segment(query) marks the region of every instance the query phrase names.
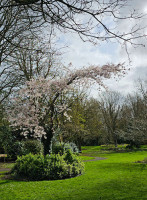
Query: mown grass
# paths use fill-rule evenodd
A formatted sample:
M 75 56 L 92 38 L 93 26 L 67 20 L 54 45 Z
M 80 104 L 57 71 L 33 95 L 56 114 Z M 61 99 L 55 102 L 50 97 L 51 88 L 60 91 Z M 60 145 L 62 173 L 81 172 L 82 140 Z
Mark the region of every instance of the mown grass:
M 91 159 L 91 155 L 92 156 L 104 157 L 108 159 L 99 161 L 89 162 L 85 162 L 85 174 L 81 176 L 69 179 L 52 181 L 32 181 L 28 182 L 9 180 L 0 180 L 0 199 L 3 200 L 19 199 L 32 200 L 61 200 L 65 199 L 78 200 L 139 200 L 143 200 L 147 199 L 147 165 L 140 163 L 134 163 L 139 160 L 143 160 L 147 155 L 147 151 L 141 151 L 122 153 L 110 153 L 106 151 L 100 151 L 100 147 L 83 147 L 83 153 L 81 159 L 86 160 L 86 157 L 83 157 L 83 155 L 89 155 L 87 159 Z

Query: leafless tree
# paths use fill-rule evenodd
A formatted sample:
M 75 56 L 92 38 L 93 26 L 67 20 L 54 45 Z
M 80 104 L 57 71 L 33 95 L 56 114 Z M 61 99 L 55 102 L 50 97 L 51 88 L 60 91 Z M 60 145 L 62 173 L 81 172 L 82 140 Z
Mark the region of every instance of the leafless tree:
M 130 117 L 133 118 L 137 118 L 144 117 L 145 111 L 145 109 L 146 111 L 145 106 L 146 108 L 145 103 L 143 99 L 139 94 L 140 93 L 137 93 L 133 95 L 128 95 L 127 99 L 128 105 L 128 107 L 130 111 L 129 114 L 130 112 Z
M 53 78 L 57 75 L 57 65 L 59 69 L 60 63 L 58 56 L 59 58 L 60 52 L 58 48 L 58 50 L 54 47 L 51 46 L 54 45 L 50 42 L 46 44 L 45 44 L 38 38 L 39 39 L 34 38 L 26 39 L 28 40 L 25 39 L 21 41 L 21 47 L 18 46 L 18 47 L 14 49 L 11 53 L 5 60 L 6 65 L 1 66 L 0 79 L 0 90 L 1 94 L 0 103 L 4 101 L 13 91 L 17 90 L 24 85 L 26 81 L 30 81 L 32 78 L 36 78 L 40 76 L 46 78 L 49 76 Z M 52 69 L 50 68 L 53 67 Z
M 32 19 L 28 24 L 28 20 L 26 20 L 23 14 L 24 10 L 20 7 L 15 7 L 15 8 L 7 6 L 13 1 L 0 1 L 0 5 L 2 6 L 0 10 L 0 103 L 10 95 L 14 87 L 16 87 L 20 84 L 21 80 L 21 78 L 17 76 L 16 75 L 16 67 L 8 62 L 16 50 L 21 47 L 23 49 L 28 47 L 23 45 L 23 41 L 31 35 L 35 36 L 36 30 L 36 26 L 34 26 L 34 19 Z
M 128 9 L 130 13 L 126 13 L 123 9 L 130 5 L 128 0 L 78 0 L 30 0 L 10 0 L 12 1 L 1 0 L 0 10 L 7 8 L 16 9 L 21 9 L 22 14 L 21 17 L 27 21 L 31 25 L 35 23 L 36 26 L 41 25 L 47 23 L 54 25 L 59 29 L 65 31 L 65 30 L 77 32 L 81 38 L 85 41 L 90 41 L 94 43 L 100 40 L 101 41 L 115 39 L 120 42 L 126 45 L 128 43 L 138 45 L 136 40 L 139 38 L 146 37 L 146 35 L 142 32 L 145 27 L 141 27 L 139 21 L 144 17 L 142 13 L 138 13 L 135 9 Z M 120 30 L 119 23 L 123 21 L 127 23 L 129 19 L 129 23 L 130 29 L 126 28 L 126 30 Z M 131 27 L 131 21 L 133 22 Z
M 16 7 L 14 8 L 9 6 L 12 1 L 7 1 L 1 0 L 0 3 L 1 7 L 2 6 L 0 10 L 0 65 L 2 65 L 2 64 L 5 60 L 19 45 L 20 48 L 21 41 L 28 37 L 32 32 L 33 31 L 34 36 L 35 34 L 35 30 L 36 26 L 34 26 L 34 19 L 30 20 L 28 24 L 28 21 L 24 15 L 24 9 L 20 7 Z
M 117 142 L 118 138 L 117 133 L 119 127 L 118 122 L 119 122 L 119 118 L 121 110 L 122 102 L 122 98 L 120 94 L 116 92 L 106 92 L 101 95 L 100 105 L 100 109 L 102 113 L 104 126 L 105 126 L 107 131 L 109 143 L 110 142 L 112 141 L 115 145 L 116 148 L 117 146 Z
M 147 107 L 147 80 L 143 80 L 139 79 L 137 83 L 137 89 L 139 94 L 142 98 L 144 101 L 144 105 L 145 103 Z

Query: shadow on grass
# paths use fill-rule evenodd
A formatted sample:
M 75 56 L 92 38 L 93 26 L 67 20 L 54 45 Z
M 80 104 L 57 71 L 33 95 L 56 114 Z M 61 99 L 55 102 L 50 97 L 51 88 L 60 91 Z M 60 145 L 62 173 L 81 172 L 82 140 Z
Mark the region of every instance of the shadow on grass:
M 14 181 L 10 179 L 4 180 L 6 179 L 0 179 L 4 181 L 0 182 L 0 186 L 1 185 L 7 184 L 12 182 Z
M 113 171 L 117 172 L 118 171 L 134 171 L 135 173 L 135 170 L 137 174 L 138 173 L 144 170 L 147 170 L 147 164 L 141 163 L 132 162 L 130 163 L 112 163 L 114 162 L 110 163 L 112 162 L 106 163 L 107 162 L 102 163 L 102 161 L 100 164 L 95 166 L 97 169 L 98 170 L 103 170 L 101 171 L 106 170 L 104 171 L 108 172 L 106 171 L 114 173 L 113 172 Z M 88 165 L 91 165 L 90 161 L 89 163 L 87 162 Z

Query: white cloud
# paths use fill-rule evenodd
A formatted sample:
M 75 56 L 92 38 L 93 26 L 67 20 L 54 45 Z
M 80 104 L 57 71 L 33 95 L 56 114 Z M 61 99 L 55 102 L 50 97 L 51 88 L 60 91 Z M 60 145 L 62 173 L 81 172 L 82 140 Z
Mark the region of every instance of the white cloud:
M 69 42 L 68 46 L 69 46 L 64 55 L 64 63 L 67 64 L 70 62 L 76 67 L 80 67 L 90 65 L 88 64 L 95 65 L 102 65 L 106 63 L 107 62 L 111 62 L 112 58 L 110 57 L 113 56 L 109 53 L 104 52 L 101 52 L 99 46 L 93 46 L 92 44 L 85 42 L 81 41 L 81 40 L 77 35 L 73 34 L 74 35 L 68 34 L 61 38 L 67 43 L 68 40 Z
M 95 65 L 101 65 L 112 62 L 114 63 L 125 62 L 126 66 L 131 68 L 127 75 L 118 82 L 112 79 L 105 82 L 108 87 L 112 90 L 117 90 L 125 94 L 129 93 L 134 91 L 134 81 L 140 78 L 145 79 L 147 72 L 147 58 L 146 54 L 147 50 L 147 41 L 144 39 L 136 40 L 136 42 L 146 45 L 146 47 L 139 46 L 136 48 L 130 45 L 128 47 L 129 55 L 132 63 L 129 63 L 128 55 L 124 49 L 116 43 L 112 43 L 102 42 L 99 45 L 95 46 L 87 42 L 84 43 L 76 34 L 65 33 L 67 34 L 61 35 L 59 42 L 62 43 L 68 44 L 69 47 L 63 57 L 63 61 L 65 65 L 72 62 L 73 66 L 78 68 L 84 66 L 86 66 L 90 64 Z M 147 1 L 130 0 L 130 7 L 125 7 L 122 12 L 126 12 L 131 9 L 132 10 L 134 9 L 145 14 L 147 13 Z M 127 30 L 130 26 L 134 24 L 134 20 L 129 20 L 127 25 L 122 20 L 118 27 L 122 30 Z M 143 26 L 147 25 L 146 17 L 138 21 L 138 25 Z M 93 85 L 93 90 L 92 94 L 95 96 L 97 95 L 97 91 Z

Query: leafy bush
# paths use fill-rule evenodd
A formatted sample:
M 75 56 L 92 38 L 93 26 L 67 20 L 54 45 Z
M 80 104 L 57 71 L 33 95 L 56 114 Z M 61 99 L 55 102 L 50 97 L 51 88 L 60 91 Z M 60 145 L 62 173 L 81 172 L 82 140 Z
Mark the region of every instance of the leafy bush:
M 130 142 L 126 147 L 126 149 L 131 149 L 132 150 L 136 148 L 140 148 L 142 146 L 136 142 L 137 143 L 133 142 Z
M 43 169 L 44 159 L 43 155 L 37 155 L 30 154 L 20 157 L 18 157 L 14 166 L 12 169 L 12 174 L 13 172 L 14 176 L 20 177 L 28 179 L 33 180 L 36 178 L 36 180 L 42 179 L 41 178 L 43 175 Z
M 0 125 L 0 146 L 1 150 L 0 153 L 5 153 L 9 155 L 9 156 L 13 156 L 11 155 L 15 154 L 14 149 L 15 138 L 11 131 L 9 127 L 4 125 Z
M 43 154 L 43 146 L 41 142 L 37 140 L 25 140 L 24 142 L 23 140 L 23 145 L 21 154 L 24 155 L 31 153 L 34 154 Z
M 78 148 L 75 143 L 69 142 L 71 143 L 67 142 L 69 143 L 57 142 L 53 144 L 52 147 L 51 152 L 55 154 L 56 154 L 60 153 L 58 154 L 62 155 L 68 151 L 66 150 L 69 150 L 70 149 L 72 153 L 74 153 L 78 154 L 79 152 Z
M 18 155 L 19 156 L 25 155 L 30 153 L 35 154 L 43 154 L 43 146 L 41 142 L 37 140 L 26 140 L 24 141 L 16 141 L 10 142 L 5 143 L 4 150 L 5 148 L 5 153 L 7 153 L 9 158 L 14 159 L 12 160 L 16 160 Z
M 56 154 L 60 153 L 58 154 L 62 155 L 64 154 L 64 143 L 57 142 L 53 144 L 51 148 L 51 153 Z
M 29 154 L 18 158 L 12 170 L 12 173 L 15 178 L 19 178 L 29 180 L 53 180 L 67 178 L 76 176 L 82 174 L 84 171 L 84 163 L 83 163 L 79 160 L 78 156 L 72 154 L 72 153 L 69 149 L 66 153 L 62 155 L 58 154 L 53 154 L 44 156 L 40 154 L 37 155 Z
M 5 152 L 8 156 L 9 159 L 15 160 L 17 157 L 18 156 L 22 155 L 23 143 L 19 141 L 17 141 L 13 143 L 8 143 L 5 147 Z

